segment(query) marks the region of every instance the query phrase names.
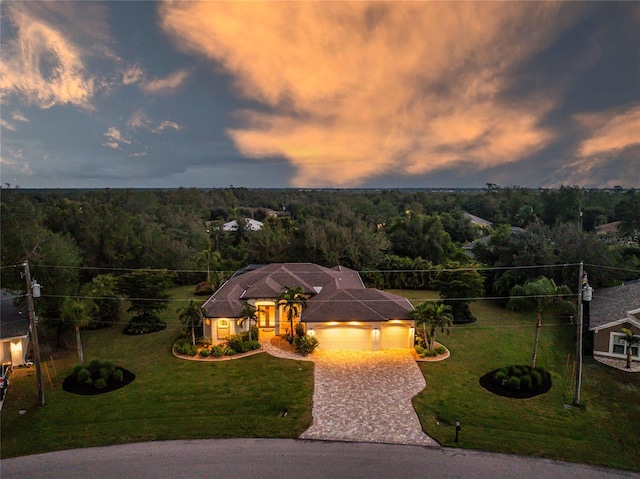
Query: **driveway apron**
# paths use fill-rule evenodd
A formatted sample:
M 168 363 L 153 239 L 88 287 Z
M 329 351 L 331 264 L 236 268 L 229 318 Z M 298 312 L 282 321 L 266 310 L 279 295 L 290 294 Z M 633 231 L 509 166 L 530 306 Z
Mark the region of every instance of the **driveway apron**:
M 301 439 L 312 439 L 438 446 L 437 442 L 423 432 L 417 415 L 410 400 L 427 385 L 410 352 L 402 350 L 364 351 L 317 351 L 313 354 L 315 364 L 312 426 L 301 435 Z

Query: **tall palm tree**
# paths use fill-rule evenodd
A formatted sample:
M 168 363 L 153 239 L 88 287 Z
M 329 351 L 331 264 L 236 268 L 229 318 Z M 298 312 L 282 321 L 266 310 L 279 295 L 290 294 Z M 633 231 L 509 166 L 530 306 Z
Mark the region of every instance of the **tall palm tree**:
M 197 266 L 205 266 L 207 271 L 207 283 L 211 284 L 211 267 L 215 265 L 220 261 L 221 257 L 220 253 L 217 251 L 213 251 L 209 248 L 196 253 L 194 260 Z
M 632 357 L 632 346 L 636 344 L 640 344 L 640 335 L 635 335 L 630 329 L 626 328 L 622 328 L 622 332 L 626 335 L 620 338 L 627 343 L 626 364 L 626 369 L 631 369 Z
M 183 307 L 178 309 L 177 311 L 179 314 L 179 318 L 182 324 L 187 328 L 191 328 L 192 345 L 195 345 L 195 327 L 201 323 L 202 319 L 202 311 L 200 306 L 197 302 L 192 299 L 190 299 L 189 303 Z
M 571 294 L 571 290 L 566 286 L 559 286 L 551 279 L 542 276 L 534 281 L 528 281 L 523 285 L 517 285 L 512 288 L 510 293 L 511 297 L 507 304 L 507 308 L 514 310 L 536 309 L 537 314 L 536 331 L 533 350 L 532 361 L 532 368 L 536 367 L 537 352 L 540 330 L 542 323 L 542 312 L 575 314 L 576 308 L 574 304 L 570 301 L 563 299 L 564 296 Z
M 409 318 L 414 320 L 417 328 L 422 326 L 425 336 L 425 342 L 428 341 L 427 345 L 429 350 L 433 350 L 435 345 L 436 330 L 438 329 L 442 332 L 448 332 L 453 322 L 453 316 L 451 313 L 451 307 L 442 303 L 424 302 L 417 305 L 409 314 Z
M 64 321 L 68 321 L 72 323 L 75 330 L 76 341 L 79 363 L 84 365 L 84 358 L 80 332 L 80 327 L 85 327 L 91 322 L 91 312 L 95 307 L 92 301 L 89 300 L 75 299 L 68 297 L 64 300 L 61 309 L 61 317 Z
M 238 322 L 241 327 L 247 320 L 249 324 L 249 341 L 252 341 L 251 328 L 251 322 L 257 322 L 258 317 L 256 308 L 252 305 L 245 301 L 242 309 L 240 313 L 240 318 Z
M 293 288 L 288 286 L 284 286 L 281 291 L 281 292 L 276 301 L 277 305 L 283 307 L 283 311 L 286 315 L 290 323 L 290 327 L 288 340 L 290 344 L 293 343 L 293 320 L 294 316 L 298 318 L 307 304 L 307 300 L 302 287 L 300 286 Z

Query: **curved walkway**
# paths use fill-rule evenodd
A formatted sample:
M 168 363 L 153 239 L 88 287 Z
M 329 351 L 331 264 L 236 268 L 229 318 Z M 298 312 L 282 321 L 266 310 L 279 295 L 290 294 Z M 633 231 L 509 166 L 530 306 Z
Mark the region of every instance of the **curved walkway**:
M 410 351 L 406 350 L 360 351 L 315 351 L 311 357 L 305 357 L 285 351 L 266 341 L 261 344 L 269 354 L 282 358 L 314 361 L 313 424 L 299 438 L 304 439 L 438 446 L 437 442 L 424 433 L 411 401 L 427 384 Z

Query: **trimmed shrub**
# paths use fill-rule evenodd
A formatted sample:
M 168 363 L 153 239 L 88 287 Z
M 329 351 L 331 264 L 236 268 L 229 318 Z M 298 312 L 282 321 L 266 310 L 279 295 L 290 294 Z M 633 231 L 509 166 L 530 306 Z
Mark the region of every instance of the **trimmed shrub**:
M 113 380 L 119 383 L 123 381 L 124 374 L 122 369 L 118 369 L 114 372 L 113 376 Z
M 181 338 L 175 342 L 173 347 L 178 354 L 190 356 L 195 356 L 197 353 L 197 347 L 191 344 L 191 342 L 186 338 Z
M 88 368 L 92 370 L 96 370 L 96 371 L 100 369 L 102 365 L 102 363 L 100 359 L 95 358 L 88 362 Z
M 530 390 L 532 387 L 532 379 L 530 375 L 526 374 L 527 375 L 523 375 L 520 379 L 520 389 L 525 390 Z
M 443 346 L 439 346 L 435 348 L 435 353 L 436 351 L 437 355 L 445 354 L 447 351 L 447 349 Z
M 532 383 L 532 387 L 536 387 L 542 384 L 543 376 L 537 369 L 533 369 L 530 374 L 530 376 Z
M 84 365 L 80 364 L 74 366 L 72 373 L 73 376 L 77 378 L 78 374 L 81 370 L 85 369 Z
M 503 380 L 507 379 L 507 373 L 504 368 L 499 370 L 494 374 L 493 378 L 494 382 L 501 385 L 503 381 Z
M 93 382 L 91 377 L 91 373 L 88 369 L 84 368 L 83 368 L 78 372 L 77 377 L 77 379 L 79 384 L 92 384 Z
M 245 351 L 244 348 L 245 341 L 243 341 L 242 335 L 231 335 L 226 342 L 226 346 L 231 349 L 238 353 L 241 353 Z
M 200 350 L 199 353 L 202 358 L 206 358 L 210 356 L 210 351 L 208 348 L 204 348 Z
M 220 345 L 215 345 L 217 346 L 212 346 L 210 350 L 210 354 L 215 357 L 218 358 L 223 356 L 226 355 L 226 349 L 224 346 Z
M 511 376 L 521 377 L 523 373 L 521 367 L 517 366 L 510 366 L 509 369 L 508 374 L 511 378 Z
M 520 381 L 521 383 L 520 377 L 516 376 L 510 376 L 507 382 L 507 386 L 508 388 L 516 390 L 520 388 Z
M 107 386 L 107 382 L 104 378 L 100 378 L 95 381 L 94 386 L 99 389 L 105 388 Z
M 304 356 L 310 354 L 318 347 L 319 343 L 318 338 L 314 335 L 304 334 L 303 336 L 299 336 L 295 338 L 296 351 L 300 354 Z
M 108 368 L 103 365 L 103 366 L 100 370 L 100 378 L 105 380 L 106 381 L 108 380 L 112 373 L 110 372 Z

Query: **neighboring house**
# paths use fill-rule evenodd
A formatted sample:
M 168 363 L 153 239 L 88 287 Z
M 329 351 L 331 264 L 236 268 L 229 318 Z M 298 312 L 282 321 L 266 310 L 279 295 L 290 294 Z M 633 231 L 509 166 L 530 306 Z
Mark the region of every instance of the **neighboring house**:
M 406 298 L 376 289 L 365 287 L 357 271 L 342 267 L 327 268 L 311 263 L 277 263 L 262 266 L 254 265 L 239 271 L 216 291 L 203 305 L 205 337 L 211 338 L 216 345 L 232 334 L 248 329 L 248 322 L 239 327 L 240 312 L 245 301 L 255 306 L 258 313 L 258 324 L 261 339 L 288 334 L 290 326 L 282 307 L 276 305 L 276 299 L 284 287 L 302 287 L 307 298 L 307 306 L 293 323 L 302 322 L 308 333 L 318 337 L 320 350 L 376 350 L 394 348 L 409 348 L 414 346 L 414 322 L 408 319 L 407 314 L 414 308 Z
M 614 234 L 618 232 L 622 221 L 616 221 L 608 223 L 602 225 L 596 226 L 595 229 L 596 234 L 601 235 L 610 234 Z
M 488 231 L 492 227 L 493 223 L 492 222 L 466 212 L 464 212 L 464 216 L 469 219 L 472 224 L 480 229 L 484 231 Z
M 14 296 L 6 290 L 1 290 L 0 305 L 0 350 L 1 362 L 6 362 L 11 361 L 14 366 L 20 366 L 25 364 L 27 351 L 29 342 L 29 322 L 28 315 L 22 312 L 14 303 Z
M 252 231 L 258 231 L 263 228 L 263 223 L 259 221 L 249 218 L 245 218 L 245 229 Z M 238 231 L 238 220 L 233 220 L 223 224 L 223 231 Z
M 594 334 L 594 341 L 593 352 L 594 356 L 601 356 L 613 358 L 625 359 L 627 352 L 627 343 L 620 338 L 624 336 L 621 330 L 626 327 L 635 334 L 640 334 L 640 279 L 622 285 L 595 291 L 589 309 L 590 322 L 589 328 Z M 640 361 L 640 347 L 636 344 L 632 349 L 632 361 Z

